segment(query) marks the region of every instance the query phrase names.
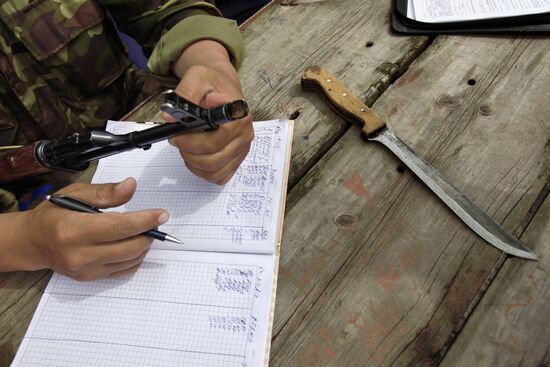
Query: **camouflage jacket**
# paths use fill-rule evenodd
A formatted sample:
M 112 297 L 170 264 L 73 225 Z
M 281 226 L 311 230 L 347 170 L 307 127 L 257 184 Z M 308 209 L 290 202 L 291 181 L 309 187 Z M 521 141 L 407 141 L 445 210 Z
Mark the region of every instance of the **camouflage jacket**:
M 242 62 L 244 51 L 240 34 L 235 22 L 222 18 L 212 2 L 187 0 L 16 0 L 10 1 L 0 0 L 0 146 L 29 143 L 44 138 L 61 138 L 73 132 L 104 125 L 106 120 L 120 118 L 147 95 L 161 88 L 160 80 L 176 82 L 170 75 L 170 63 L 177 59 L 186 46 L 199 39 L 215 39 L 226 46 L 236 67 Z M 120 29 L 138 41 L 149 56 L 148 73 L 142 72 L 129 62 L 126 51 L 118 36 L 110 17 L 114 19 Z M 14 209 L 16 203 L 6 188 L 0 188 L 0 212 Z

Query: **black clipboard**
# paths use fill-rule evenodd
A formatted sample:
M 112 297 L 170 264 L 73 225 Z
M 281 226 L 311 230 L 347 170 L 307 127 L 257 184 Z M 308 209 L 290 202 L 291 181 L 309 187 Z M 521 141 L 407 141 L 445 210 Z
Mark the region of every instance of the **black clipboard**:
M 407 0 L 393 0 L 392 9 L 392 26 L 393 30 L 400 33 L 417 34 L 469 33 L 504 33 L 550 33 L 550 13 L 546 13 L 494 19 L 478 20 L 463 22 L 441 23 L 427 23 L 414 20 L 407 17 Z

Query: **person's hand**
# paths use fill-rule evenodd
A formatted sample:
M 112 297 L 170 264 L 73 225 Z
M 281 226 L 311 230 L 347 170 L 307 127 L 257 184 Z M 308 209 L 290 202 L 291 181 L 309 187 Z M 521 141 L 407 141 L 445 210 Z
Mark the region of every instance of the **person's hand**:
M 178 61 L 174 64 L 172 70 L 182 78 L 175 91 L 182 97 L 204 108 L 216 107 L 225 103 L 244 98 L 236 70 L 231 63 L 226 48 L 215 41 L 203 40 L 195 43 L 186 48 Z M 182 134 L 170 139 L 170 143 L 178 148 L 187 168 L 196 175 L 216 184 L 224 184 L 229 181 L 249 151 L 254 134 L 252 126 L 252 119 L 250 115 L 242 119 L 222 125 L 217 130 L 197 133 Z M 169 114 L 162 114 L 166 121 L 175 121 Z
M 100 214 L 81 213 L 62 208 L 46 201 L 34 209 L 17 216 L 15 221 L 17 244 L 12 248 L 16 253 L 15 258 L 24 259 L 25 270 L 35 270 L 46 268 L 78 280 L 89 280 L 128 274 L 134 272 L 142 262 L 153 240 L 140 234 L 168 221 L 168 213 L 161 209 L 157 209 L 126 213 L 107 212 Z M 129 201 L 136 188 L 136 180 L 127 179 L 117 184 L 71 184 L 58 192 L 87 202 L 99 208 L 116 207 Z

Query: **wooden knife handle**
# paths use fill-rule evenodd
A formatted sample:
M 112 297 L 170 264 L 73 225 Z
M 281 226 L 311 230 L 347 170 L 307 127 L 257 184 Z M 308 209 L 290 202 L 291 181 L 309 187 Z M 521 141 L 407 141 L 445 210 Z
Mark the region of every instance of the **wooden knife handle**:
M 349 121 L 359 125 L 362 130 L 362 134 L 367 137 L 375 135 L 377 131 L 384 127 L 385 123 L 382 118 L 369 108 L 357 98 L 342 84 L 337 80 L 326 70 L 319 66 L 311 66 L 306 68 L 302 77 L 301 82 L 302 88 L 315 90 L 320 93 L 326 98 L 333 109 Z

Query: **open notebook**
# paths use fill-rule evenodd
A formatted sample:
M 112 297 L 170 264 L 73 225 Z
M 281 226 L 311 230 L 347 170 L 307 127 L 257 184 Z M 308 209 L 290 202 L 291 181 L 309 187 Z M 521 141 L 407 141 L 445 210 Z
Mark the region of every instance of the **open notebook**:
M 483 0 L 408 0 L 407 15 L 410 19 L 428 23 L 436 23 L 455 22 L 502 18 L 526 16 L 550 12 L 550 0 L 519 0 L 505 1 Z
M 165 142 L 157 143 L 148 151 L 133 151 L 105 158 L 99 162 L 93 182 L 116 182 L 133 175 L 138 181 L 138 188 L 132 200 L 117 211 L 127 211 L 148 208 L 166 208 L 171 214 L 170 222 L 158 228 L 184 241 L 184 246 L 156 241 L 138 271 L 133 276 L 89 282 L 78 282 L 57 274 L 52 276 L 16 356 L 11 366 L 229 366 L 248 367 L 266 365 L 268 360 L 280 242 L 293 127 L 292 121 L 279 120 L 254 123 L 255 137 L 249 154 L 231 181 L 223 186 L 214 185 L 196 177 L 185 168 L 177 150 Z M 144 124 L 110 121 L 107 130 L 119 134 L 150 127 Z
M 550 0 L 437 0 L 393 0 L 392 13 L 392 28 L 397 32 L 417 34 L 466 33 L 546 33 L 550 32 Z

